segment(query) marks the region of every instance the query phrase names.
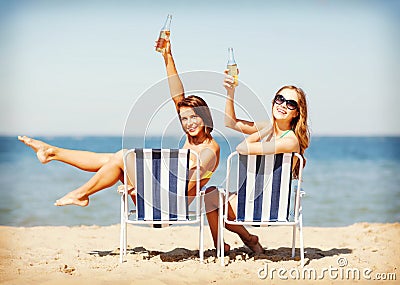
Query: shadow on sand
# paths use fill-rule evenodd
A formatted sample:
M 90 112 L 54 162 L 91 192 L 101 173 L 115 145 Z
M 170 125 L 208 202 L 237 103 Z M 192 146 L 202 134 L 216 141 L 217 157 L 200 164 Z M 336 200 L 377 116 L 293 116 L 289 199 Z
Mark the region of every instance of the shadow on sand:
M 234 262 L 238 260 L 249 260 L 254 258 L 254 260 L 268 260 L 273 262 L 294 260 L 299 261 L 300 259 L 299 248 L 296 249 L 296 254 L 294 258 L 291 257 L 292 249 L 288 247 L 281 247 L 277 249 L 265 249 L 263 254 L 254 254 L 251 250 L 246 247 L 240 247 L 231 250 L 224 255 L 229 258 L 229 262 Z M 191 259 L 195 259 L 199 257 L 199 250 L 191 250 L 183 248 L 176 248 L 170 251 L 166 252 L 148 250 L 143 247 L 127 248 L 127 254 L 131 254 L 136 255 L 137 258 L 142 259 L 146 259 L 148 260 L 159 255 L 162 262 L 178 262 Z M 352 250 L 347 248 L 335 248 L 328 250 L 322 250 L 318 248 L 307 247 L 305 250 L 306 265 L 312 260 L 333 256 L 352 253 Z M 92 255 L 97 255 L 101 257 L 111 255 L 119 255 L 119 248 L 115 250 L 105 251 L 94 250 L 88 253 Z M 204 251 L 204 259 L 216 259 L 216 249 L 209 250 Z

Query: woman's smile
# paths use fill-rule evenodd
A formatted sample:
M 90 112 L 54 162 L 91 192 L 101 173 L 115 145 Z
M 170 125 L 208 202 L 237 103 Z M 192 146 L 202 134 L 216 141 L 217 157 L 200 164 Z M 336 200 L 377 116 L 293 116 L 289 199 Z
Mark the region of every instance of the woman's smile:
M 197 136 L 200 132 L 201 129 L 203 125 L 204 124 L 202 119 L 196 114 L 192 108 L 186 107 L 182 107 L 180 111 L 180 113 L 181 121 L 182 125 L 188 134 L 192 136 Z
M 277 107 L 277 111 L 282 114 L 286 115 L 287 113 L 287 112 L 284 108 L 280 107 Z
M 188 132 L 195 132 L 197 129 L 197 125 L 193 125 L 195 126 L 191 126 L 187 128 Z

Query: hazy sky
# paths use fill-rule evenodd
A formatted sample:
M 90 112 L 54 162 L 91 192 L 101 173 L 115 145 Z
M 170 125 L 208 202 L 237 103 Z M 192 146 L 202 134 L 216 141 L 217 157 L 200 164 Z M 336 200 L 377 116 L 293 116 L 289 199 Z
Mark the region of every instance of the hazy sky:
M 311 130 L 314 135 L 400 135 L 400 95 L 397 88 L 400 78 L 400 1 L 152 1 L 0 1 L 0 134 L 7 135 L 25 134 L 34 135 L 121 135 L 130 110 L 139 110 L 137 116 L 153 112 L 152 105 L 134 106 L 142 95 L 161 103 L 169 97 L 166 87 L 156 94 L 145 94 L 156 83 L 165 78 L 164 64 L 160 54 L 154 51 L 154 42 L 168 13 L 173 15 L 171 31 L 172 50 L 179 72 L 202 70 L 221 73 L 227 64 L 227 47 L 233 47 L 240 72 L 241 88 L 248 87 L 257 97 L 245 97 L 238 87 L 237 98 L 246 103 L 246 111 L 257 119 L 264 119 L 258 110 L 261 105 L 269 111 L 271 98 L 280 87 L 287 84 L 297 85 L 305 90 L 308 96 Z M 214 111 L 223 112 L 223 101 L 205 98 Z M 154 121 L 153 130 L 164 129 L 165 120 Z M 172 102 L 165 112 L 175 115 Z M 215 85 L 222 90 L 220 79 L 217 75 Z

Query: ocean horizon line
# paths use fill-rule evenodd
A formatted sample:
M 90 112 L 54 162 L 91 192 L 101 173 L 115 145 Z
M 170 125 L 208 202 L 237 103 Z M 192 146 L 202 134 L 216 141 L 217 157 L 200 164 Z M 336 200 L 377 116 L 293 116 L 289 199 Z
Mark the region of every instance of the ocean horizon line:
M 64 227 L 71 228 L 104 228 L 118 226 L 120 225 L 120 222 L 115 222 L 117 223 L 102 225 L 104 224 L 89 224 L 85 223 L 68 225 L 70 224 L 60 225 L 53 225 L 49 224 L 24 226 L 22 225 L 14 225 L 0 224 L 0 228 L 66 228 Z M 394 226 L 400 225 L 400 221 L 384 222 L 358 221 L 350 224 L 340 225 L 304 225 L 303 228 L 327 228 L 325 229 L 334 228 L 345 228 L 357 226 L 370 225 L 370 226 L 377 225 L 396 225 Z M 196 224 L 175 224 L 167 226 L 169 227 L 173 226 L 174 227 L 196 227 Z M 133 225 L 129 225 L 135 227 L 152 228 L 151 225 L 139 224 L 135 224 Z M 204 222 L 204 226 L 208 226 L 208 222 L 206 218 Z M 270 226 L 261 226 L 261 228 L 266 228 Z

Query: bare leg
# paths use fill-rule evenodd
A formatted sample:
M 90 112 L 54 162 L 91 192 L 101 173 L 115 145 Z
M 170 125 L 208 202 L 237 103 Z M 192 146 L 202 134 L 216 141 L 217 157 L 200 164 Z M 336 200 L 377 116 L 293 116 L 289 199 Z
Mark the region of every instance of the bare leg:
M 217 249 L 218 230 L 218 209 L 214 209 L 216 210 L 208 211 L 206 213 L 207 217 L 214 244 L 214 245 Z M 230 248 L 230 246 L 226 243 L 224 243 L 224 251 L 225 253 L 229 252 Z
M 89 196 L 99 191 L 109 187 L 115 184 L 119 180 L 123 181 L 123 171 L 124 169 L 122 157 L 122 151 L 119 151 L 105 164 L 101 167 L 97 173 L 87 182 L 85 184 L 56 201 L 54 205 L 59 206 L 70 205 L 87 206 L 89 203 Z
M 205 200 L 207 217 L 213 240 L 215 246 L 217 246 L 218 230 L 218 191 L 215 187 L 211 187 L 206 190 Z M 246 246 L 248 246 L 253 252 L 258 253 L 263 253 L 264 250 L 258 241 L 258 237 L 249 233 L 245 227 L 241 225 L 230 225 L 226 224 L 226 228 L 231 231 L 239 235 L 239 236 Z M 233 221 L 236 218 L 233 210 L 229 202 L 228 205 L 228 218 Z M 224 244 L 224 251 L 227 252 L 230 248 L 228 244 Z
M 74 150 L 65 149 L 53 146 L 38 140 L 33 139 L 25 136 L 19 136 L 18 139 L 34 150 L 40 162 L 44 164 L 49 162 L 53 160 L 57 160 L 68 164 L 78 168 L 86 171 L 95 172 L 99 170 L 113 155 L 112 153 L 98 153 L 86 151 Z

